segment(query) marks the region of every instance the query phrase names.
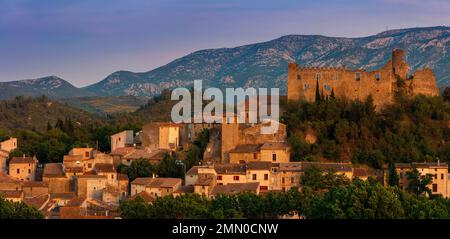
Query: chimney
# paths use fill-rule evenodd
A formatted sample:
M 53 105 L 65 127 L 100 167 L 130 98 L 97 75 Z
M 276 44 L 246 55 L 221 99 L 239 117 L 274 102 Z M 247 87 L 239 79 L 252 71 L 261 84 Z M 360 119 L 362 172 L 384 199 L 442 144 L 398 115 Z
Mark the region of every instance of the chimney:
M 25 154 L 23 154 L 23 158 L 25 158 Z
M 437 164 L 437 166 L 440 166 L 440 159 L 438 159 Z

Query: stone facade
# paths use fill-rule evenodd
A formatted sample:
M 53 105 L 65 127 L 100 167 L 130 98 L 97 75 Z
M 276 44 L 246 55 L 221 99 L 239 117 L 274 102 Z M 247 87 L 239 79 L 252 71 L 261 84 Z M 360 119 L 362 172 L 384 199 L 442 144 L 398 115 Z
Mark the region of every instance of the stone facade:
M 239 145 L 250 145 L 263 144 L 269 142 L 284 142 L 286 138 L 286 125 L 279 123 L 278 131 L 274 134 L 261 134 L 261 127 L 268 126 L 263 123 L 253 125 L 251 124 L 243 124 L 237 123 L 237 116 L 234 116 L 234 119 L 227 116 L 222 125 L 221 134 L 221 155 L 222 163 L 230 163 L 230 153 Z M 249 158 L 253 158 L 253 154 L 247 155 Z
M 429 187 L 433 195 L 441 195 L 446 198 L 450 197 L 449 179 L 448 168 L 448 164 L 444 163 L 436 163 L 414 163 L 410 164 L 400 163 L 396 164 L 396 170 L 399 175 L 399 186 L 403 189 L 407 189 L 409 184 L 407 173 L 411 171 L 415 167 L 419 172 L 422 177 L 428 174 L 432 176 L 433 181 Z
M 431 69 L 427 68 L 421 70 L 417 70 L 413 75 L 408 76 L 409 72 L 409 66 L 404 60 L 404 52 L 400 49 L 395 49 L 392 54 L 392 59 L 387 62 L 385 66 L 378 70 L 368 72 L 362 69 L 347 69 L 344 67 L 303 67 L 295 63 L 290 63 L 288 67 L 288 100 L 304 100 L 310 102 L 314 102 L 316 97 L 316 90 L 318 85 L 318 90 L 322 97 L 330 97 L 333 91 L 336 98 L 346 98 L 352 100 L 366 100 L 369 95 L 372 95 L 375 105 L 381 107 L 386 104 L 392 103 L 397 92 L 402 91 L 411 96 L 421 94 L 433 96 L 439 95 L 435 77 Z

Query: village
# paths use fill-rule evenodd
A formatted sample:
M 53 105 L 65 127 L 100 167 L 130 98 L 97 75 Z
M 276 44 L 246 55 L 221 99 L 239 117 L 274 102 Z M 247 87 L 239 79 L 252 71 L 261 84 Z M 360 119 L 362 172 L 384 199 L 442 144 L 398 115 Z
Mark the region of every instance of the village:
M 111 135 L 111 152 L 102 152 L 92 147 L 74 148 L 62 159 L 62 163 L 54 163 L 40 164 L 33 155 L 14 156 L 7 162 L 9 155 L 21 143 L 14 137 L 0 143 L 0 194 L 4 199 L 16 202 L 20 201 L 39 209 L 47 219 L 94 218 L 120 218 L 118 210 L 120 202 L 140 197 L 150 204 L 157 198 L 170 195 L 175 196 L 194 193 L 211 199 L 220 194 L 234 195 L 243 192 L 250 192 L 260 195 L 270 192 L 285 192 L 293 188 L 302 189 L 301 175 L 309 168 L 316 167 L 325 172 L 343 175 L 349 179 L 376 180 L 385 185 L 387 180 L 387 167 L 379 171 L 365 166 L 354 166 L 350 163 L 324 162 L 291 162 L 291 147 L 286 139 L 286 127 L 282 122 L 276 134 L 261 134 L 260 128 L 266 123 L 248 124 L 237 123 L 236 115 L 225 115 L 224 124 L 155 122 L 148 123 L 138 132 L 127 130 Z M 180 170 L 184 170 L 182 178 L 165 178 L 154 174 L 150 177 L 139 177 L 130 181 L 127 175 L 119 172 L 118 168 L 122 165 L 130 165 L 137 160 L 145 160 L 157 165 L 166 155 L 187 149 L 203 131 L 209 131 L 210 138 L 200 165 L 187 169 L 183 162 L 179 162 Z M 402 189 L 407 187 L 406 173 L 414 168 L 418 169 L 421 175 L 429 174 L 433 175 L 433 183 L 429 186 L 433 194 L 439 194 L 445 197 L 450 197 L 450 183 L 447 164 L 438 162 L 430 163 L 396 164 L 396 170 L 399 175 L 399 185 Z M 314 137 L 308 136 L 306 140 L 314 144 Z

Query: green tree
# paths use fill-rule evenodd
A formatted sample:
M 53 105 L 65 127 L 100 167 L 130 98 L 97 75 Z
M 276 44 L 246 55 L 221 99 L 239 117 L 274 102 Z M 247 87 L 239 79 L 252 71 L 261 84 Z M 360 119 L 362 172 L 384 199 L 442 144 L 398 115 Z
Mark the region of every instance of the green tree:
M 355 180 L 352 184 L 345 186 L 335 187 L 326 192 L 323 197 L 312 204 L 312 208 L 305 217 L 310 218 L 344 219 L 383 219 L 404 218 L 404 212 L 402 205 L 395 192 L 392 188 L 386 188 L 378 183 L 373 184 L 371 183 L 359 180 Z
M 4 199 L 0 196 L 0 219 L 43 219 L 43 216 L 40 211 L 35 208 L 28 205 L 22 202 L 11 202 Z
M 142 177 L 151 177 L 154 172 L 154 168 L 152 164 L 147 160 L 140 158 L 142 159 L 135 160 L 133 161 L 126 171 L 130 181 L 132 181 L 137 178 Z
M 446 87 L 444 91 L 443 92 L 443 97 L 444 101 L 450 102 L 450 87 Z
M 428 186 L 432 183 L 433 179 L 431 174 L 427 174 L 422 176 L 415 166 L 414 168 L 410 171 L 406 173 L 407 178 L 408 182 L 408 191 L 413 194 L 417 196 L 421 195 L 425 193 L 429 195 L 430 196 L 433 194 Z
M 160 177 L 168 177 L 181 178 L 183 173 L 182 172 L 183 168 L 182 167 L 184 166 L 177 164 L 177 163 L 176 159 L 169 154 L 165 154 L 163 160 L 158 163 L 157 168 L 157 172 Z
M 148 204 L 142 197 L 138 196 L 135 198 L 130 200 L 126 200 L 120 203 L 120 208 L 119 206 L 120 213 L 122 218 L 127 219 L 147 219 L 151 217 Z
M 320 92 L 319 86 L 319 82 L 320 81 L 316 80 L 316 85 L 315 98 L 315 102 L 317 103 L 321 102 L 322 98 Z
M 395 164 L 393 163 L 391 163 L 389 168 L 388 181 L 388 185 L 393 186 L 398 186 L 399 182 L 399 176 L 395 167 Z

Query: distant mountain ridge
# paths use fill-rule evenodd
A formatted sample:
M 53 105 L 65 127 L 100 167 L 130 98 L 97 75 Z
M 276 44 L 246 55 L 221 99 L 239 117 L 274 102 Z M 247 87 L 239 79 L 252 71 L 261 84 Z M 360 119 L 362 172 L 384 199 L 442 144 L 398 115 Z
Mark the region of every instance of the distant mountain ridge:
M 6 99 L 21 95 L 22 96 L 37 96 L 46 95 L 53 98 L 68 98 L 86 96 L 95 96 L 96 94 L 74 86 L 68 82 L 58 77 L 54 76 L 50 76 L 48 77 L 18 81 L 4 82 L 0 82 L 0 99 Z
M 225 87 L 279 87 L 282 93 L 286 93 L 287 66 L 289 62 L 295 62 L 307 66 L 345 66 L 349 68 L 363 68 L 369 70 L 380 68 L 390 59 L 392 49 L 401 48 L 405 50 L 406 60 L 410 65 L 413 71 L 425 67 L 431 67 L 437 78 L 439 87 L 450 85 L 450 27 L 438 26 L 434 27 L 415 28 L 391 30 L 370 36 L 355 38 L 331 37 L 316 35 L 288 35 L 270 41 L 231 48 L 210 49 L 197 51 L 175 60 L 163 66 L 150 71 L 139 73 L 127 71 L 118 71 L 111 74 L 101 81 L 92 85 L 80 89 L 82 94 L 93 94 L 99 96 L 120 96 L 124 95 L 141 96 L 153 96 L 161 93 L 163 89 L 191 86 L 194 79 L 203 79 L 204 86 Z M 5 98 L 4 94 L 0 92 L 0 98 Z M 7 94 L 15 95 L 13 90 Z

